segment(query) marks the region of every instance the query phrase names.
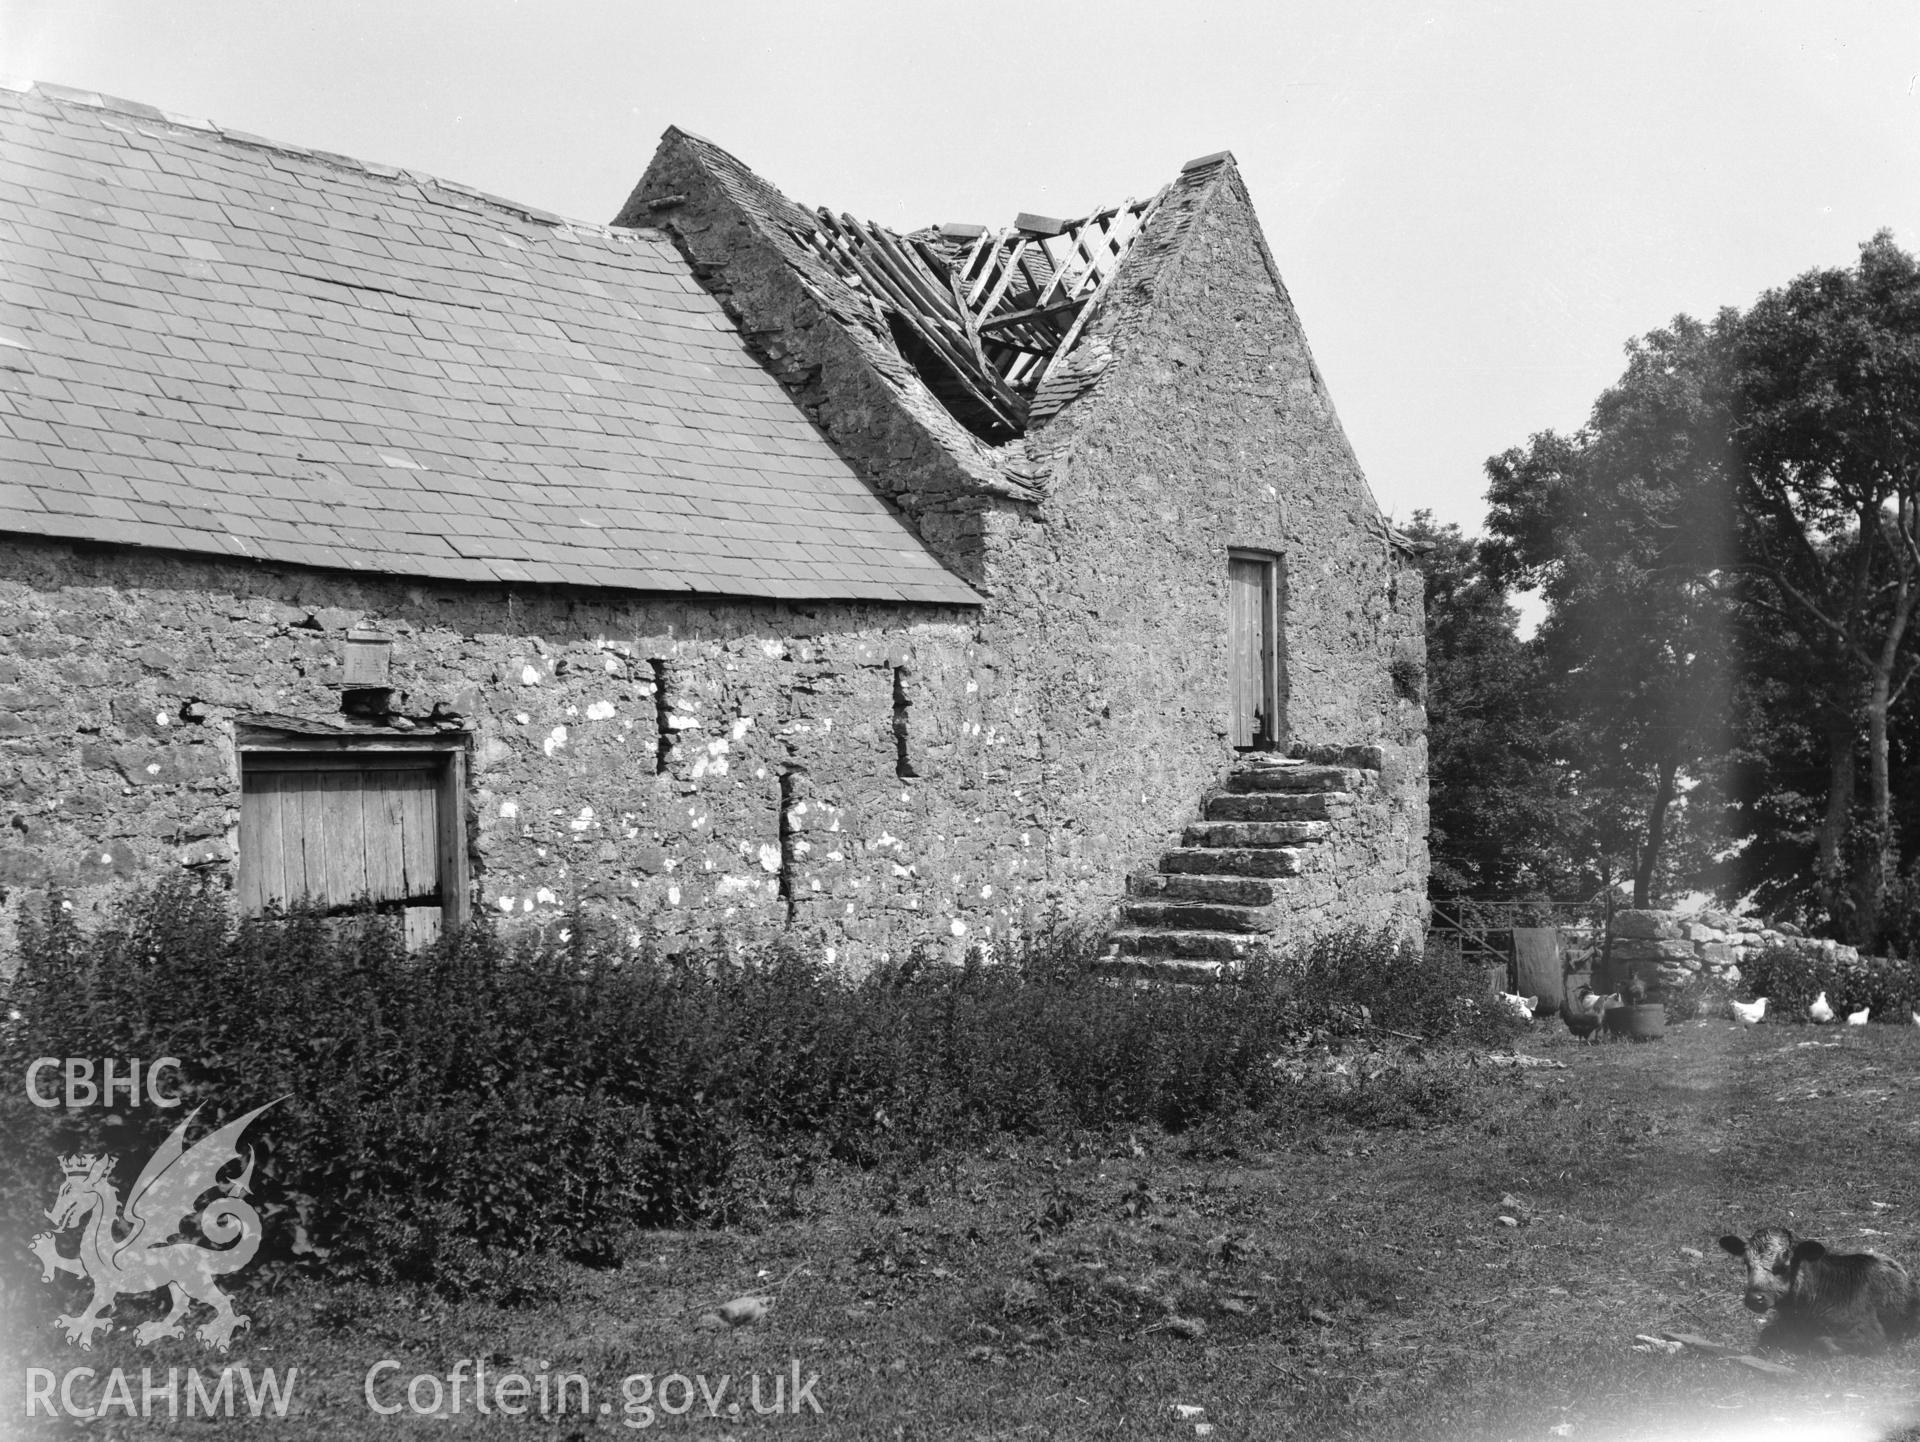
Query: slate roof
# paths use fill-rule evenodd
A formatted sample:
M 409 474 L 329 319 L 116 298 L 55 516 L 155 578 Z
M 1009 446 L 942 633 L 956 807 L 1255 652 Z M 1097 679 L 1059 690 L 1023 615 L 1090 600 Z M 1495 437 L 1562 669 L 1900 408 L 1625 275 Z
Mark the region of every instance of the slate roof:
M 44 85 L 0 92 L 0 530 L 405 576 L 777 597 L 979 604 L 830 446 L 749 351 L 671 243 L 657 232 L 581 225 L 411 172 L 277 144 L 129 102 Z

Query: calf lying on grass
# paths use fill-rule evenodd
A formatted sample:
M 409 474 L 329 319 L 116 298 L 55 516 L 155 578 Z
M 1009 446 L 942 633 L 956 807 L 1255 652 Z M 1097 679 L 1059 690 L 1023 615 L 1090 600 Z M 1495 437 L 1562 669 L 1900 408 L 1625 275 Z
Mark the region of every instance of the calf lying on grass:
M 1760 1314 L 1772 1309 L 1775 1316 L 1762 1331 L 1760 1343 L 1792 1350 L 1871 1353 L 1901 1342 L 1920 1330 L 1920 1292 L 1903 1264 L 1874 1252 L 1835 1253 L 1782 1227 L 1765 1227 L 1746 1239 L 1730 1234 L 1719 1239 L 1724 1250 L 1747 1263 L 1746 1307 Z

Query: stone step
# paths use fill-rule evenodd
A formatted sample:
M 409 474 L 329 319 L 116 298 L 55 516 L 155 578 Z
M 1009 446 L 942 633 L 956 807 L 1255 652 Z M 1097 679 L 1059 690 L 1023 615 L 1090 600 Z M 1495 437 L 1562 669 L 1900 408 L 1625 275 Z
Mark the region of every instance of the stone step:
M 1118 979 L 1193 984 L 1217 983 L 1230 976 L 1235 963 L 1217 959 L 1201 959 L 1116 953 L 1096 961 L 1096 968 L 1101 974 Z
M 1305 748 L 1302 759 L 1312 763 L 1350 767 L 1381 771 L 1385 765 L 1385 749 L 1379 744 L 1358 745 L 1318 745 Z
M 1265 878 L 1188 873 L 1170 874 L 1160 873 L 1136 874 L 1128 878 L 1128 895 L 1171 900 L 1190 900 L 1241 906 L 1267 906 L 1278 900 L 1279 889 L 1274 880 Z
M 1264 766 L 1239 769 L 1229 775 L 1226 784 L 1227 791 L 1238 793 L 1259 792 L 1354 792 L 1360 787 L 1360 774 L 1356 769 L 1308 764 L 1290 766 Z
M 1121 910 L 1127 921 L 1140 927 L 1162 927 L 1180 930 L 1228 932 L 1239 934 L 1268 932 L 1275 929 L 1276 920 L 1270 909 L 1192 901 L 1133 900 L 1123 903 Z
M 1213 848 L 1175 849 L 1162 854 L 1159 869 L 1164 873 L 1200 873 L 1257 877 L 1282 877 L 1300 875 L 1304 869 L 1307 853 L 1300 848 L 1269 847 L 1235 849 Z
M 1210 820 L 1254 821 L 1329 820 L 1350 813 L 1354 799 L 1351 793 L 1335 791 L 1294 792 L 1276 791 L 1257 791 L 1241 793 L 1216 793 L 1205 802 L 1203 809 L 1205 817 Z
M 1330 828 L 1326 821 L 1251 821 L 1232 820 L 1204 822 L 1188 826 L 1183 832 L 1182 846 L 1190 848 L 1244 848 L 1289 847 L 1319 842 L 1327 837 Z
M 1180 930 L 1160 928 L 1123 927 L 1112 932 L 1109 938 L 1123 957 L 1136 956 L 1236 962 L 1242 962 L 1267 954 L 1267 938 L 1255 935 L 1223 933 L 1209 930 Z

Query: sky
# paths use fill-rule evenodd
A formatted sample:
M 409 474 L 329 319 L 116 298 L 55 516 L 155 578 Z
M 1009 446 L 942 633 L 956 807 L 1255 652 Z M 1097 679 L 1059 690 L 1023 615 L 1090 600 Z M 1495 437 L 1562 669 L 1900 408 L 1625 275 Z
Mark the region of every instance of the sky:
M 1382 506 L 1399 521 L 1424 508 L 1473 532 L 1483 527 L 1486 458 L 1544 429 L 1574 429 L 1623 366 L 1623 344 L 1679 314 L 1741 305 L 1809 268 L 1847 265 L 1878 228 L 1920 249 L 1920 0 L 1742 0 L 1726 3 L 1457 0 L 1282 0 L 934 5 L 747 0 L 0 0 L 0 76 L 100 90 L 244 131 L 426 172 L 582 220 L 611 220 L 669 124 L 717 141 L 802 204 L 824 204 L 902 229 L 949 220 L 1005 225 L 1021 210 L 1066 217 L 1158 189 L 1191 157 L 1232 150 L 1349 436 Z

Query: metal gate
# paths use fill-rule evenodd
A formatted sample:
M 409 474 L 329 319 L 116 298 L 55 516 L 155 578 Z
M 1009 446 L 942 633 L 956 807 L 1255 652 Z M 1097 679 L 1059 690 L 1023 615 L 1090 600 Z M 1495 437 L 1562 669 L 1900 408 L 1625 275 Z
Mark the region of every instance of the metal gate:
M 1504 970 L 1506 988 L 1515 989 L 1513 932 L 1530 928 L 1552 928 L 1561 932 L 1563 952 L 1570 952 L 1576 961 L 1589 944 L 1596 953 L 1608 930 L 1617 901 L 1609 891 L 1591 899 L 1574 901 L 1451 898 L 1431 902 L 1430 935 L 1452 944 L 1467 962 Z

